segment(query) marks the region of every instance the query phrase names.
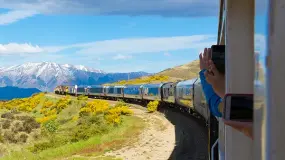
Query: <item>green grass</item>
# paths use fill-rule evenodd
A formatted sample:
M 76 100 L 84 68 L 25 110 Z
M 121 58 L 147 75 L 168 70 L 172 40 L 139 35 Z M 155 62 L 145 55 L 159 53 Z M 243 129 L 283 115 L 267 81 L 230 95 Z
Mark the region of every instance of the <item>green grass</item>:
M 55 148 L 48 149 L 36 154 L 34 154 L 25 149 L 20 152 L 13 152 L 8 156 L 1 158 L 4 160 L 15 160 L 22 159 L 37 160 L 39 159 L 44 160 L 55 159 L 59 159 L 70 156 L 75 154 L 78 155 L 86 155 L 101 154 L 108 150 L 117 149 L 121 147 L 126 143 L 135 139 L 133 138 L 140 133 L 141 129 L 143 129 L 145 124 L 142 119 L 134 116 L 127 116 L 123 118 L 124 123 L 118 127 L 114 128 L 113 130 L 108 133 L 104 135 L 98 135 L 91 138 L 85 141 L 81 141 L 74 143 L 68 144 Z
M 72 103 L 70 104 L 57 115 L 56 123 L 58 126 L 55 133 L 49 132 L 51 133 L 42 132 L 39 139 L 33 139 L 26 143 L 19 143 L 15 144 L 9 143 L 0 143 L 0 153 L 5 156 L 0 159 L 9 160 L 24 159 L 35 160 L 42 159 L 40 160 L 61 159 L 68 157 L 68 159 L 87 159 L 91 158 L 93 159 L 99 156 L 102 160 L 114 159 L 114 157 L 101 157 L 102 154 L 107 151 L 118 149 L 131 142 L 135 141 L 137 136 L 145 126 L 145 122 L 141 118 L 134 116 L 127 116 L 121 115 L 122 123 L 116 126 L 100 123 L 105 125 L 102 127 L 108 129 L 104 132 L 97 132 L 104 134 L 96 134 L 97 130 L 90 132 L 83 133 L 85 134 L 89 133 L 90 138 L 85 140 L 79 138 L 77 142 L 72 141 L 74 134 L 78 132 L 76 129 L 85 125 L 78 125 L 78 121 L 71 118 L 79 115 L 80 108 L 86 103 L 87 100 L 79 100 L 75 97 L 70 97 Z M 23 114 L 38 118 L 43 116 L 40 112 L 45 100 L 53 101 L 55 105 L 59 99 L 65 97 L 52 94 L 46 94 L 41 100 L 39 104 L 31 112 Z M 42 144 L 43 141 L 53 145 L 43 148 L 35 148 L 34 144 Z M 7 112 L 9 110 L 1 109 L 0 114 Z M 32 148 L 36 149 L 36 153 L 31 151 Z M 87 129 L 91 128 L 88 124 Z M 93 101 L 90 98 L 88 101 Z M 86 131 L 84 127 L 83 131 Z

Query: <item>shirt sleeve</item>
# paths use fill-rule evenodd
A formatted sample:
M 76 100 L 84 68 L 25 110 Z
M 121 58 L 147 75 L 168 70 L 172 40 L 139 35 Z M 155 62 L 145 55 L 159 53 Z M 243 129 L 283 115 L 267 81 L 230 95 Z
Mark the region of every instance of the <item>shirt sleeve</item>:
M 202 89 L 206 98 L 207 104 L 208 102 L 210 112 L 214 115 L 218 117 L 221 117 L 222 115 L 220 111 L 219 113 L 219 105 L 222 100 L 214 91 L 211 85 L 207 83 L 204 73 L 206 70 L 204 69 L 199 72 L 199 73 L 202 86 Z

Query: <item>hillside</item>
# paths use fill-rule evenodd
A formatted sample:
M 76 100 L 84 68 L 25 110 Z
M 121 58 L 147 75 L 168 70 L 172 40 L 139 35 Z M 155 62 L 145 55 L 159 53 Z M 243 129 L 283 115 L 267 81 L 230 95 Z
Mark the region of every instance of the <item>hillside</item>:
M 133 115 L 134 111 L 131 106 L 123 102 L 115 103 L 111 104 L 110 102 L 103 100 L 92 100 L 82 96 L 77 98 L 68 96 L 60 96 L 49 94 L 40 93 L 28 98 L 16 99 L 0 103 L 0 148 L 1 146 L 0 155 L 1 159 L 13 160 L 20 159 L 40 159 L 44 160 L 53 159 L 59 159 L 76 154 L 84 153 L 88 149 L 102 146 L 103 150 L 90 150 L 90 153 L 102 154 L 102 151 L 114 149 L 116 144 L 121 146 L 134 138 L 130 135 L 137 135 L 143 129 L 145 124 L 141 118 Z M 129 139 L 121 139 L 121 137 L 132 137 Z M 113 146 L 112 141 L 116 142 Z
M 200 70 L 199 67 L 199 60 L 196 60 L 189 63 L 183 65 L 177 66 L 173 68 L 167 69 L 156 74 L 159 75 L 163 75 L 175 78 L 184 79 L 191 79 L 197 77 Z
M 200 70 L 199 67 L 199 60 L 196 60 L 189 63 L 171 68 L 164 70 L 154 75 L 148 76 L 144 76 L 139 78 L 133 79 L 131 79 L 128 81 L 125 80 L 116 82 L 111 84 L 104 84 L 107 85 L 120 85 L 133 84 L 137 84 L 152 83 L 152 84 L 164 82 L 175 82 L 181 80 L 191 79 L 197 77 Z

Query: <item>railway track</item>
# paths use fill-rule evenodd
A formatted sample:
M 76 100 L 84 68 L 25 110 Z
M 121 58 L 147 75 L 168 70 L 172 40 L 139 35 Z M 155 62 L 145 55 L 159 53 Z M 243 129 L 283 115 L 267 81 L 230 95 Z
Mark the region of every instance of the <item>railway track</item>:
M 201 116 L 197 116 L 196 114 L 190 114 L 186 109 L 182 109 L 178 107 L 173 106 L 173 104 L 165 103 L 161 103 L 158 108 L 158 111 L 164 114 L 166 119 L 170 122 L 175 126 L 175 147 L 171 154 L 171 156 L 167 159 L 172 160 L 208 160 L 208 134 L 207 127 L 204 120 Z M 126 102 L 132 104 L 137 104 L 145 107 L 149 101 L 141 101 L 130 99 L 125 99 Z M 108 100 L 116 100 L 116 98 L 110 97 L 97 97 L 89 96 L 89 98 L 103 99 Z M 75 96 L 74 94 L 70 94 L 71 96 Z

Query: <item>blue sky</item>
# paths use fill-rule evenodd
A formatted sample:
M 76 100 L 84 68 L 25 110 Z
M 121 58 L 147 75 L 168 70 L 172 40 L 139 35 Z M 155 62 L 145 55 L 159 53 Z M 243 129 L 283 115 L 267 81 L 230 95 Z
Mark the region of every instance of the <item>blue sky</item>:
M 117 0 L 115 4 L 110 0 L 36 0 L 0 0 L 0 61 L 2 66 L 6 66 L 20 64 L 28 62 L 37 62 L 48 61 L 63 64 L 85 65 L 85 66 L 103 70 L 107 72 L 126 72 L 135 71 L 158 72 L 164 69 L 190 62 L 198 58 L 198 54 L 204 47 L 216 43 L 218 20 L 218 1 L 197 0 L 192 1 L 186 0 Z

